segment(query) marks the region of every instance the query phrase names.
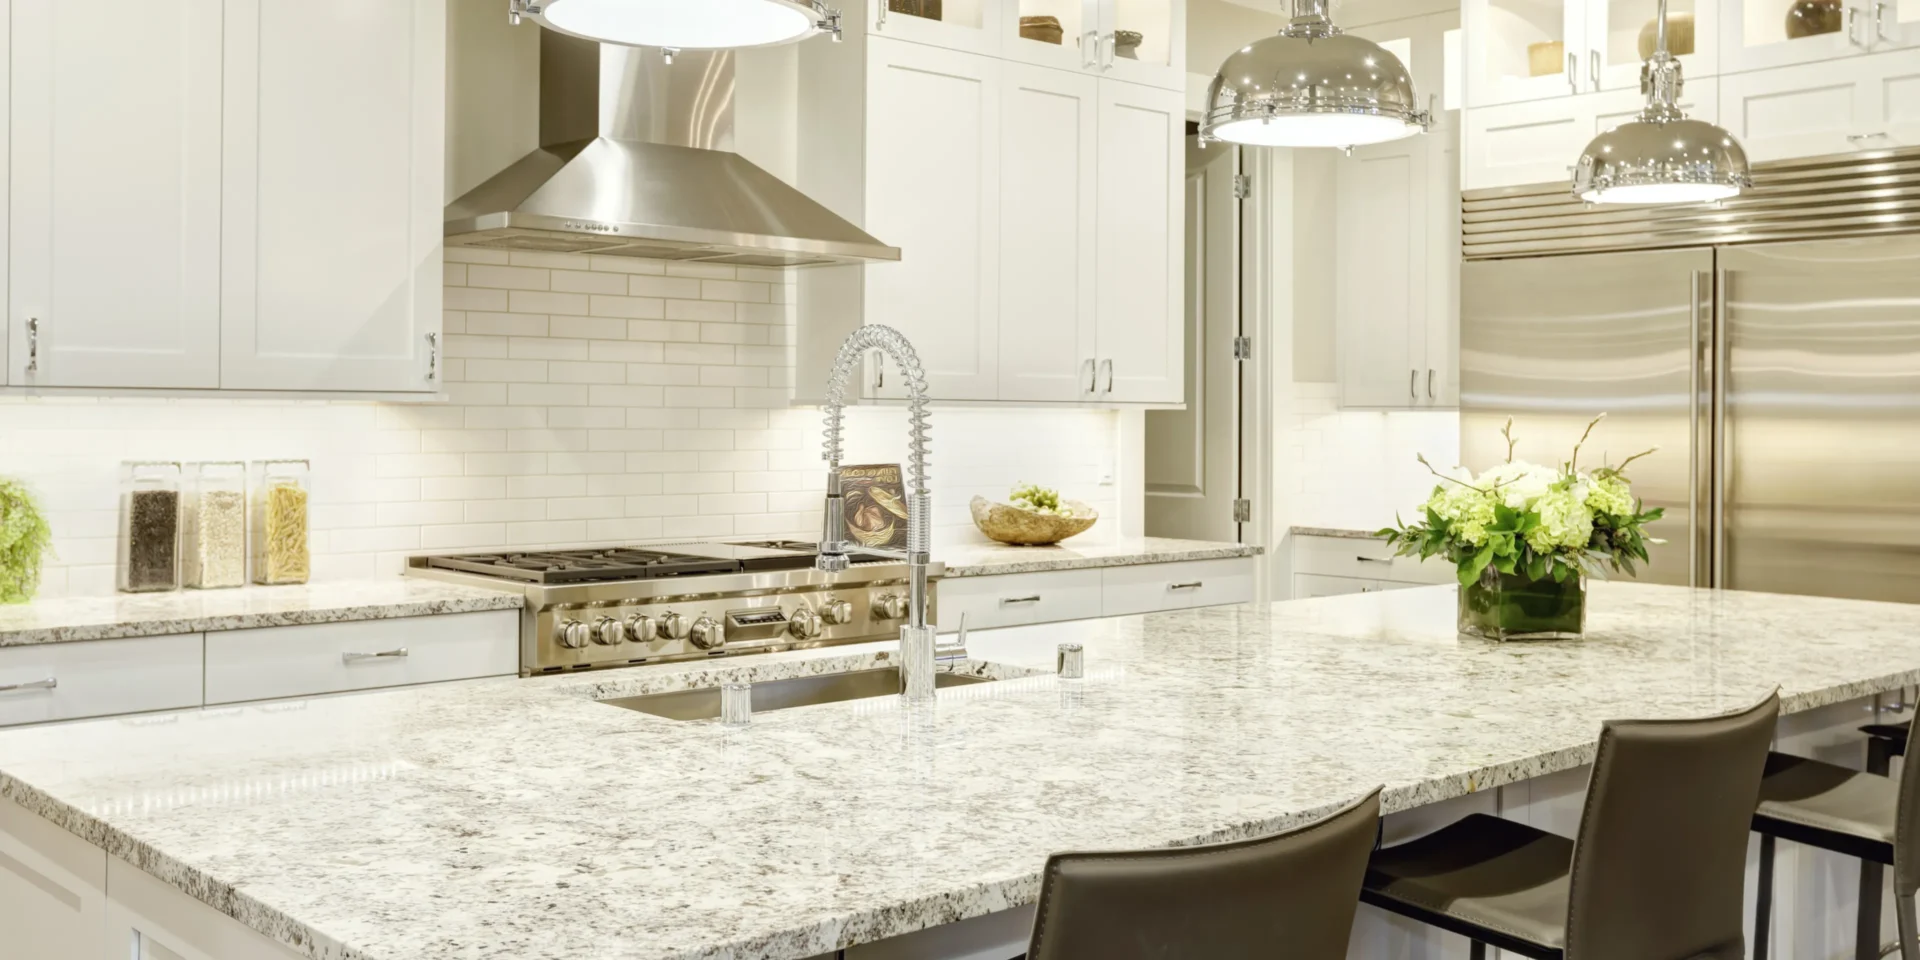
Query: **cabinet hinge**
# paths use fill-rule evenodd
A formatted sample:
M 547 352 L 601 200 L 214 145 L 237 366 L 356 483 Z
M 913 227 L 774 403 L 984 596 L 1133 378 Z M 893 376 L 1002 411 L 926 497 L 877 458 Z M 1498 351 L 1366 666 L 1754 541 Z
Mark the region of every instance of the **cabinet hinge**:
M 1244 200 L 1250 198 L 1252 185 L 1251 175 L 1241 174 L 1233 176 L 1232 186 L 1235 199 Z
M 1235 522 L 1242 523 L 1252 522 L 1250 500 L 1242 498 L 1233 501 L 1233 518 Z
M 1253 355 L 1252 338 L 1247 336 L 1236 336 L 1233 341 L 1233 358 L 1241 361 L 1252 359 Z

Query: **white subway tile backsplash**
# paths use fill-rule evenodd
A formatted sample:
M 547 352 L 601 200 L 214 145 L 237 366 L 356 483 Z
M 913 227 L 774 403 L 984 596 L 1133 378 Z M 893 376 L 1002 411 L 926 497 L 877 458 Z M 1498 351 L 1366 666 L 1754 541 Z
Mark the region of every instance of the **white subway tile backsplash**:
M 446 402 L 413 404 L 211 399 L 0 398 L 0 473 L 25 478 L 50 512 L 56 541 L 42 578 L 44 595 L 111 592 L 114 579 L 118 462 L 127 459 L 250 459 L 302 456 L 313 461 L 315 577 L 326 578 L 396 574 L 411 552 L 643 541 L 708 536 L 816 536 L 822 484 L 819 411 L 789 406 L 794 314 L 788 270 L 457 248 L 447 250 L 444 363 Z M 1108 411 L 939 407 L 934 414 L 935 539 L 976 539 L 964 503 L 974 492 L 1000 497 L 1017 481 L 1044 482 L 1112 514 L 1117 417 Z M 895 407 L 848 410 L 848 463 L 904 460 L 905 414 Z

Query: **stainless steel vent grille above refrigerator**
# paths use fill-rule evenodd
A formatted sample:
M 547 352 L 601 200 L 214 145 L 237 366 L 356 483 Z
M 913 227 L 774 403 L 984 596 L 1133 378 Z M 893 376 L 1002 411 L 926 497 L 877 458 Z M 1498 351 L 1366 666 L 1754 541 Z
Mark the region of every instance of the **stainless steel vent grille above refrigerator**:
M 1920 147 L 1767 163 L 1753 167 L 1754 187 L 1739 197 L 1713 204 L 1614 207 L 1588 204 L 1569 197 L 1565 182 L 1467 191 L 1462 200 L 1462 249 L 1465 259 L 1479 259 L 1717 245 L 1920 231 Z
M 1611 414 L 1589 447 L 1613 459 L 1658 444 L 1660 452 L 1633 465 L 1636 492 L 1668 512 L 1652 531 L 1663 539 L 1641 580 L 1785 593 L 1920 602 L 1920 242 L 1920 172 L 1913 159 L 1882 158 L 1886 180 L 1872 188 L 1846 179 L 1801 181 L 1798 200 L 1773 191 L 1774 208 L 1748 207 L 1769 197 L 1767 189 L 1736 202 L 1743 212 L 1722 222 L 1720 237 L 1768 237 L 1770 212 L 1793 206 L 1826 237 L 1851 220 L 1856 235 L 1800 242 L 1697 245 L 1692 249 L 1477 259 L 1461 268 L 1461 440 L 1464 465 L 1482 470 L 1506 456 L 1498 428 L 1509 416 L 1518 420 L 1519 456 L 1540 459 L 1568 447 L 1592 414 Z M 1861 189 L 1878 190 L 1884 219 L 1833 212 L 1856 202 Z M 1639 230 L 1651 234 L 1670 216 L 1667 208 L 1639 208 Z M 1859 159 L 1803 162 L 1804 169 L 1858 170 Z M 1843 197 L 1825 212 L 1809 197 Z M 1625 235 L 1632 221 L 1614 221 Z

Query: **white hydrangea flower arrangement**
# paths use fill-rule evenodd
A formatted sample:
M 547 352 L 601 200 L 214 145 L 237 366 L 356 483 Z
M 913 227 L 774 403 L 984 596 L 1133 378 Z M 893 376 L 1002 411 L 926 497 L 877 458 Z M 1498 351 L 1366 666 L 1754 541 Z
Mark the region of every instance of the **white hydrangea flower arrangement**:
M 1510 419 L 1502 432 L 1508 443 L 1507 461 L 1475 476 L 1463 467 L 1442 474 L 1422 456 L 1417 459 L 1442 479 L 1423 506 L 1424 519 L 1409 524 L 1399 521 L 1378 533 L 1396 546 L 1398 555 L 1426 558 L 1443 555 L 1456 565 L 1462 585 L 1476 584 L 1490 567 L 1501 574 L 1559 583 L 1581 576 L 1605 577 L 1609 570 L 1635 574 L 1635 562 L 1648 562 L 1647 544 L 1663 542 L 1646 536 L 1644 527 L 1663 516 L 1663 508 L 1648 509 L 1633 495 L 1626 471 L 1629 464 L 1658 448 L 1633 455 L 1617 465 L 1586 471 L 1577 465 L 1580 449 L 1606 414 L 1591 420 L 1568 460 L 1552 468 L 1512 458 L 1516 444 Z

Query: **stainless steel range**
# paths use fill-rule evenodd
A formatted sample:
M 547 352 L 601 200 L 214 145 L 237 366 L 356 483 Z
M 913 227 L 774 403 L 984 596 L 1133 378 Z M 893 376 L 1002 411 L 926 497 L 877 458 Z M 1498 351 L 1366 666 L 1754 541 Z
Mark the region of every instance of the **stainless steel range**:
M 522 674 L 621 666 L 898 638 L 909 613 L 909 565 L 877 554 L 850 553 L 851 566 L 835 573 L 815 569 L 816 544 L 796 541 L 737 541 L 412 557 L 408 575 L 523 593 L 528 600 L 522 616 Z

